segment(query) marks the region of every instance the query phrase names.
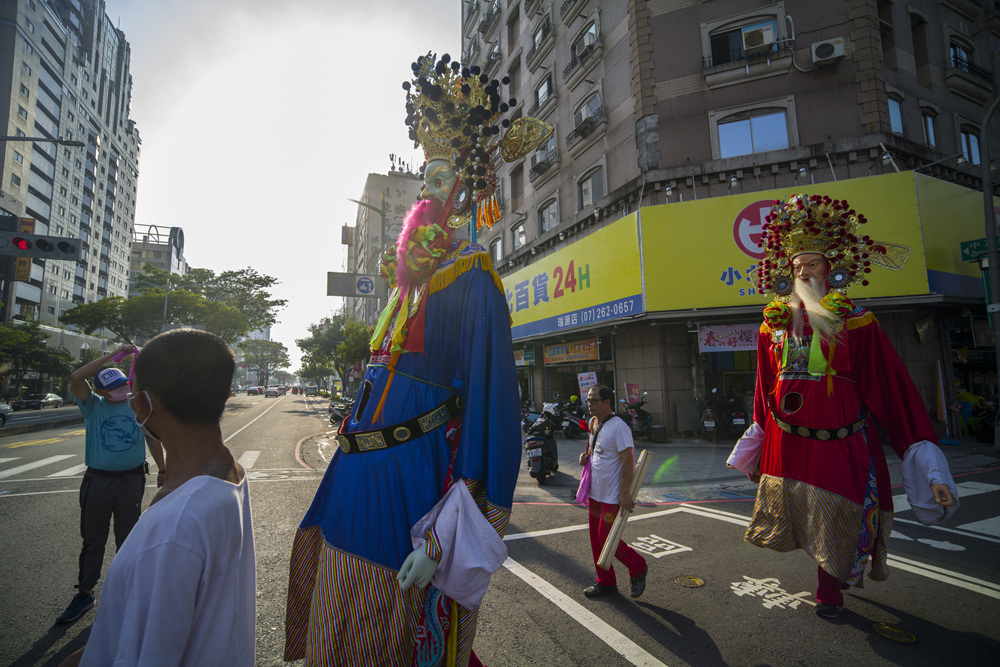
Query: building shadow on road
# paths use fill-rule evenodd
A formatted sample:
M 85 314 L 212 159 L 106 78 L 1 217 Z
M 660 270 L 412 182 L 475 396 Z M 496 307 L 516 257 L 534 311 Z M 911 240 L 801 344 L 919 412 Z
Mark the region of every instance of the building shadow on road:
M 45 635 L 36 640 L 31 648 L 12 662 L 10 667 L 31 667 L 36 665 L 47 667 L 57 667 L 70 655 L 86 645 L 91 629 L 89 625 L 70 640 L 48 659 L 43 661 L 46 653 L 66 635 L 68 631 L 72 630 L 75 624 L 59 625 L 53 624 Z
M 845 608 L 834 622 L 850 625 L 865 633 L 872 652 L 888 662 L 909 667 L 915 665 L 938 665 L 955 664 L 960 655 L 960 664 L 975 665 L 996 664 L 1000 651 L 1000 641 L 979 633 L 959 631 L 906 612 L 890 605 L 865 598 L 848 596 Z M 873 630 L 872 623 L 885 623 L 901 628 L 916 636 L 916 643 L 901 643 L 881 636 Z M 882 610 L 869 618 L 850 610 L 852 598 Z M 941 606 L 946 607 L 950 604 L 948 600 L 940 600 Z M 959 610 L 954 610 L 957 621 Z

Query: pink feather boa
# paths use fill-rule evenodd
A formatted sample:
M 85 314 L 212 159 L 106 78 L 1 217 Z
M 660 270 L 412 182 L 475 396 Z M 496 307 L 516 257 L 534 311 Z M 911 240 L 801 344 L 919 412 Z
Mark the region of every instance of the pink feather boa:
M 427 279 L 435 270 L 450 246 L 451 229 L 446 225 L 442 228 L 439 224 L 443 208 L 436 198 L 416 200 L 404 217 L 403 226 L 396 244 L 397 265 L 396 270 L 397 283 L 403 292 Z

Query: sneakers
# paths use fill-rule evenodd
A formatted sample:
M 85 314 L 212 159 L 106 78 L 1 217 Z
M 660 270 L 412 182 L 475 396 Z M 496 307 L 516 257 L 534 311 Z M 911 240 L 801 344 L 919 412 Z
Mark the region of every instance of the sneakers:
M 843 609 L 843 605 L 838 606 L 822 602 L 816 604 L 815 613 L 819 616 L 825 618 L 834 618 L 838 616 L 839 612 Z
M 591 599 L 608 596 L 613 596 L 618 594 L 618 590 L 617 586 L 604 586 L 597 583 L 583 590 L 585 596 Z
M 95 604 L 93 595 L 79 591 L 75 596 L 67 608 L 56 620 L 56 624 L 63 624 L 70 623 L 81 617 L 84 613 L 92 608 Z
M 647 570 L 637 577 L 630 577 L 631 590 L 630 593 L 631 598 L 638 598 L 644 591 L 646 578 L 648 571 L 648 567 Z

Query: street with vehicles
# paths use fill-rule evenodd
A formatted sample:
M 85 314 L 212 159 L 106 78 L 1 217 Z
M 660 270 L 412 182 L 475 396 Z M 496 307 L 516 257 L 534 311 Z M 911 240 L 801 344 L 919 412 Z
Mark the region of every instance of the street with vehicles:
M 741 539 L 752 510 L 756 485 L 724 465 L 732 444 L 720 435 L 717 445 L 704 439 L 652 443 L 638 439 L 636 446 L 654 456 L 624 538 L 650 562 L 646 591 L 637 601 L 625 594 L 593 602 L 581 592 L 594 581 L 585 507 L 574 503 L 580 471 L 577 459 L 586 441 L 559 439 L 559 467 L 541 487 L 522 466 L 515 491 L 513 513 L 505 541 L 510 556 L 493 580 L 483 604 L 475 645 L 477 654 L 486 665 L 898 665 L 991 664 L 1000 649 L 1000 565 L 1000 520 L 995 509 L 1000 498 L 1000 460 L 992 448 L 969 439 L 946 449 L 963 504 L 951 525 L 931 529 L 917 524 L 900 487 L 894 490 L 897 513 L 890 545 L 890 579 L 848 591 L 846 609 L 832 622 L 814 614 L 815 563 L 802 552 L 781 554 L 753 547 Z M 0 665 L 55 665 L 86 642 L 94 611 L 66 627 L 53 624 L 74 584 L 78 552 L 79 488 L 83 469 L 83 423 L 5 436 L 17 421 L 30 417 L 53 419 L 79 410 L 69 408 L 16 414 L 0 434 L 0 556 L 8 603 L 0 614 Z M 221 426 L 226 443 L 249 474 L 257 555 L 257 665 L 282 665 L 285 600 L 291 539 L 315 492 L 324 469 L 339 450 L 326 399 L 291 393 L 277 398 L 242 394 L 231 397 Z M 147 479 L 146 505 L 154 493 L 154 476 Z M 898 463 L 890 453 L 894 484 L 899 482 Z

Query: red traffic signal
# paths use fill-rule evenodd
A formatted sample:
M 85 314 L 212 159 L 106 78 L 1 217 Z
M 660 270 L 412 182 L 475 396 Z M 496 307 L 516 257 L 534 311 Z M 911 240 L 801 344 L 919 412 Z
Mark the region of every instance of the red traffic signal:
M 31 241 L 26 238 L 22 236 L 17 236 L 12 239 L 12 245 L 19 250 L 30 250 L 32 246 Z

